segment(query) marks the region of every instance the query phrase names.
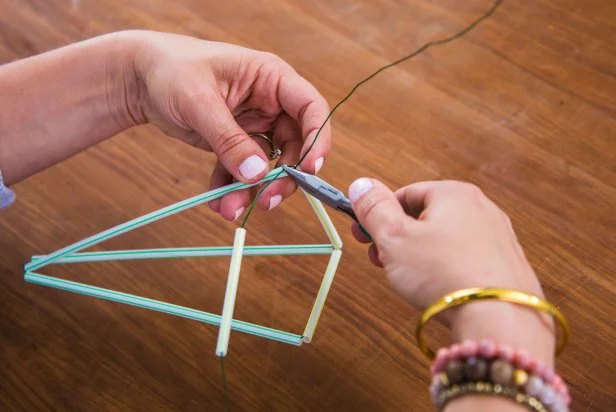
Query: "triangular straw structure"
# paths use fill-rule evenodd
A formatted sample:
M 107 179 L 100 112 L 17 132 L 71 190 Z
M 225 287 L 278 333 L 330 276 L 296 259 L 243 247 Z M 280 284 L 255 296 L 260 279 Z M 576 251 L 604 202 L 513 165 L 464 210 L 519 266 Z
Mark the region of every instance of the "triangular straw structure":
M 252 184 L 234 183 L 187 199 L 116 226 L 63 248 L 48 255 L 33 256 L 30 262 L 25 265 L 25 280 L 37 284 L 131 305 L 220 326 L 219 337 L 216 354 L 222 356 L 226 355 L 230 329 L 298 346 L 311 340 L 334 277 L 341 254 L 342 242 L 325 209 L 321 202 L 304 192 L 332 244 L 298 245 L 244 246 L 245 229 L 238 229 L 234 247 L 201 247 L 121 250 L 98 252 L 79 252 L 85 249 L 153 222 L 221 197 L 231 192 L 244 189 L 287 176 L 280 167 L 271 171 L 260 181 Z M 211 257 L 214 256 L 232 256 L 225 303 L 222 316 L 130 294 L 39 274 L 34 271 L 53 264 L 70 263 L 191 257 Z M 331 255 L 329 264 L 303 335 L 295 334 L 233 319 L 232 315 L 239 278 L 242 256 L 309 255 L 322 255 L 327 254 Z

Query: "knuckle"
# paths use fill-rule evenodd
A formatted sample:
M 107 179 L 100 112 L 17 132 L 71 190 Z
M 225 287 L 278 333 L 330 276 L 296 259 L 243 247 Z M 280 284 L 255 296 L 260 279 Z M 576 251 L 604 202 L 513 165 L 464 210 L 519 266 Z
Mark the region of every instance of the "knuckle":
M 276 54 L 271 52 L 263 51 L 265 52 L 261 52 L 261 60 L 265 63 L 279 65 L 286 65 L 286 62 L 280 57 Z
M 279 56 L 272 52 L 267 51 L 263 51 L 262 54 L 265 60 L 281 60 Z
M 449 188 L 451 195 L 457 197 L 462 200 L 479 203 L 483 203 L 488 199 L 480 187 L 472 183 L 456 181 L 449 182 Z
M 383 225 L 381 232 L 382 236 L 387 239 L 394 241 L 401 238 L 406 236 L 406 229 L 405 225 L 401 222 L 397 222 L 392 220 L 387 220 Z
M 378 214 L 379 207 L 383 204 L 383 200 L 378 194 L 374 195 L 371 193 L 367 193 L 362 197 L 360 204 L 360 214 L 363 215 L 364 219 L 369 219 Z
M 403 222 L 400 222 L 390 218 L 387 212 L 386 204 L 388 200 L 379 194 L 371 195 L 366 193 L 360 207 L 360 215 L 367 221 L 371 221 L 378 226 L 377 232 L 380 237 L 390 240 L 396 239 L 404 236 L 405 231 Z
M 404 287 L 404 286 L 407 282 L 407 274 L 405 271 L 393 270 L 394 271 L 389 271 L 387 272 L 387 276 L 388 280 L 393 287 L 400 289 Z
M 315 109 L 314 111 L 314 115 L 317 116 L 327 115 L 329 113 L 330 109 L 329 103 L 327 101 L 315 88 L 314 90 L 315 92 L 311 102 Z M 331 123 L 331 119 L 332 118 L 328 119 L 328 123 Z M 322 118 L 321 123 L 323 119 Z
M 314 104 L 314 101 L 308 101 L 300 107 L 297 117 L 298 117 L 300 123 L 306 120 L 306 114 L 311 106 Z M 312 133 L 318 128 L 315 127 L 308 131 L 308 136 Z
M 472 183 L 466 182 L 460 182 L 460 190 L 465 194 L 468 196 L 478 197 L 482 197 L 485 196 L 480 188 L 476 185 Z
M 512 229 L 513 227 L 513 225 L 510 216 L 499 208 L 498 209 L 499 211 L 502 219 L 508 227 Z
M 317 98 L 317 103 L 320 105 L 328 112 L 331 110 L 331 105 L 330 107 L 329 103 L 325 97 L 320 94 L 319 94 Z
M 219 157 L 225 157 L 232 152 L 239 146 L 244 143 L 246 137 L 245 133 L 237 128 L 232 127 L 219 134 L 214 143 L 214 150 Z

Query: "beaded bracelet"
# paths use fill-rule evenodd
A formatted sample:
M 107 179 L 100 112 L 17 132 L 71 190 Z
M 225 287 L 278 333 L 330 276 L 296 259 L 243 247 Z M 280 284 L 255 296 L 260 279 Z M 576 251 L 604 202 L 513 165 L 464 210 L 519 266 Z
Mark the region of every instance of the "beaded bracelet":
M 536 398 L 519 392 L 514 389 L 503 386 L 499 384 L 494 384 L 486 382 L 470 382 L 460 385 L 453 385 L 440 393 L 436 401 L 437 411 L 442 411 L 449 402 L 459 397 L 470 394 L 489 395 L 501 396 L 509 398 L 517 403 L 526 407 L 533 411 L 540 412 L 549 412 L 547 408 Z
M 491 383 L 518 389 L 526 394 L 539 400 L 548 407 L 550 411 L 566 411 L 571 401 L 568 389 L 561 377 L 556 374 L 552 368 L 546 367 L 543 362 L 532 359 L 526 351 L 515 351 L 507 345 L 498 345 L 488 340 L 481 340 L 480 342 L 466 341 L 438 351 L 436 358 L 430 369 L 433 375 L 430 391 L 435 403 L 443 390 L 464 381 L 481 382 L 487 377 L 491 378 Z

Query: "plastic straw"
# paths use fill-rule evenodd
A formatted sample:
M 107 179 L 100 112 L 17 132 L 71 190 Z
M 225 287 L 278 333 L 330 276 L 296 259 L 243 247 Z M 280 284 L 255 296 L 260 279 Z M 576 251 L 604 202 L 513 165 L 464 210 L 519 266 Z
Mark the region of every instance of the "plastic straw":
M 111 290 L 38 274 L 33 272 L 26 272 L 25 280 L 32 283 L 108 300 L 157 311 L 203 322 L 214 325 L 221 325 L 221 316 L 181 306 Z M 238 331 L 298 346 L 302 344 L 302 337 L 298 335 L 237 320 L 232 320 L 231 328 Z
M 245 189 L 262 183 L 271 180 L 285 177 L 286 173 L 279 173 L 283 168 L 276 168 L 268 173 L 265 177 L 258 182 L 252 184 L 236 183 L 225 186 L 193 197 L 166 207 L 119 225 L 95 235 L 82 240 L 50 254 L 34 263 L 26 266 L 26 270 L 35 270 L 53 262 L 58 259 L 109 239 L 150 223 L 209 201 L 214 200 L 234 191 Z
M 216 355 L 222 357 L 226 356 L 229 341 L 231 326 L 236 298 L 242 259 L 246 231 L 242 228 L 236 229 L 229 271 L 222 313 L 222 317 L 218 337 L 216 351 Z
M 342 248 L 342 241 L 333 224 L 322 203 L 317 199 L 312 196 L 308 193 L 306 191 L 302 190 L 307 199 L 324 229 L 328 237 L 333 244 L 334 248 L 338 250 Z
M 304 342 L 308 343 L 311 341 L 315 331 L 329 291 L 332 283 L 342 254 L 342 250 L 334 250 L 331 256 L 319 291 L 309 317 L 303 336 Z
M 75 253 L 55 260 L 52 264 L 60 264 L 90 262 L 149 259 L 172 258 L 201 257 L 212 257 L 231 256 L 233 247 L 227 246 L 222 247 L 167 248 L 157 249 L 141 249 Z M 261 246 L 244 246 L 244 256 L 296 255 L 324 255 L 331 254 L 333 250 L 333 246 L 328 244 L 318 244 L 314 245 L 283 245 Z M 44 255 L 33 256 L 30 264 L 44 258 Z

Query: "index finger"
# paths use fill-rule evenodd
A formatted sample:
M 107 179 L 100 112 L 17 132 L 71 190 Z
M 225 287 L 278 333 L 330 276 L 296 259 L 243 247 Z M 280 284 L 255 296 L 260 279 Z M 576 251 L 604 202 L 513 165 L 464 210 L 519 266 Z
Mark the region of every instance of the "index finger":
M 300 164 L 301 169 L 306 172 L 316 174 L 322 165 L 324 160 L 331 150 L 331 137 L 330 122 L 323 124 L 329 113 L 329 105 L 325 99 L 312 84 L 291 69 L 282 76 L 278 91 L 278 99 L 283 109 L 300 125 L 301 135 L 304 141 L 300 158 L 306 155 Z
M 427 200 L 428 194 L 438 186 L 438 182 L 434 181 L 427 181 L 425 182 L 420 182 L 408 185 L 395 191 L 395 195 L 403 207 L 406 214 L 416 219 L 418 219 L 423 210 L 426 208 L 428 202 Z

